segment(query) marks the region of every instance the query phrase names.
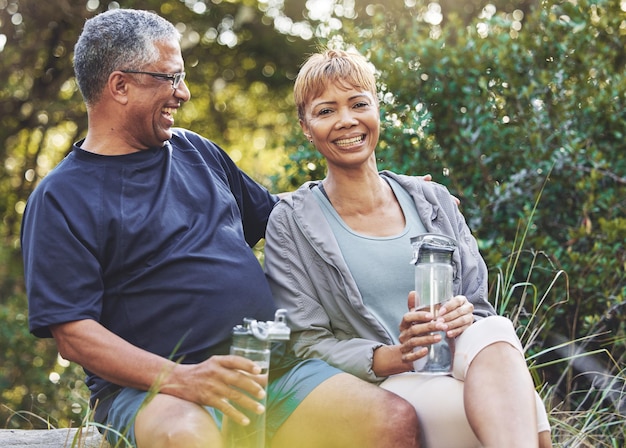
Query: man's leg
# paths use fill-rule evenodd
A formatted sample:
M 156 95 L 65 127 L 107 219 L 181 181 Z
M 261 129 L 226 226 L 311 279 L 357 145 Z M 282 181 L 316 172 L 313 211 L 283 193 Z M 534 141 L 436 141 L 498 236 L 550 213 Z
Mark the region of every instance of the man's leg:
M 416 413 L 410 404 L 396 395 L 346 373 L 340 373 L 325 380 L 310 393 L 306 397 L 279 428 L 272 440 L 271 448 L 317 448 L 321 447 L 328 448 L 419 448 L 420 429 Z
M 219 448 L 223 446 L 220 432 L 212 416 L 205 409 L 198 405 L 170 395 L 162 394 L 157 394 L 148 404 L 138 412 L 135 422 L 135 436 L 138 448 L 159 448 L 182 447 L 189 448 L 204 447 Z

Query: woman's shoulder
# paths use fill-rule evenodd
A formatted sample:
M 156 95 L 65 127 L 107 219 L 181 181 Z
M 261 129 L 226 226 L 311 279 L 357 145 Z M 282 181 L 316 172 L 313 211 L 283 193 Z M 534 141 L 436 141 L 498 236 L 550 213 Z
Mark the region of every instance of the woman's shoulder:
M 322 181 L 308 181 L 304 183 L 294 191 L 289 193 L 282 196 L 280 201 L 277 203 L 276 207 L 280 207 L 293 208 L 302 207 L 304 202 L 305 203 L 313 198 L 312 189 L 317 187 L 317 185 Z
M 425 194 L 431 193 L 432 194 L 440 195 L 444 194 L 449 195 L 449 191 L 446 186 L 431 180 L 425 180 L 423 175 L 413 176 L 415 175 L 398 174 L 391 171 L 382 171 L 381 175 L 389 178 L 395 181 L 408 191 L 411 192 L 416 191 L 421 191 Z
M 319 211 L 319 206 L 312 189 L 316 188 L 320 181 L 310 181 L 303 184 L 296 190 L 288 194 L 282 196 L 280 200 L 275 205 L 270 215 L 270 222 L 272 226 L 291 226 L 298 222 L 299 225 L 307 228 L 312 225 L 315 226 L 323 216 Z

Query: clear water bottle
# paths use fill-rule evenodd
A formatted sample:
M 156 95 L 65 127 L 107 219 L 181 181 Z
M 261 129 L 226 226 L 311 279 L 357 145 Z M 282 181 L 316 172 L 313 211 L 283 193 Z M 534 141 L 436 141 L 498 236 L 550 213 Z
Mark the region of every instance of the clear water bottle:
M 288 341 L 290 336 L 290 330 L 286 322 L 286 310 L 280 309 L 276 311 L 274 321 L 261 322 L 253 319 L 245 318 L 242 325 L 235 326 L 232 330 L 232 344 L 230 350 L 230 354 L 244 357 L 253 361 L 262 369 L 261 374 L 266 376 L 266 384 L 270 365 L 271 345 L 272 341 Z M 265 413 L 259 415 L 246 409 L 238 408 L 238 410 L 246 415 L 250 421 L 249 425 L 244 426 L 232 421 L 229 417 L 224 416 L 222 427 L 222 432 L 226 448 L 265 448 L 265 426 L 266 418 Z M 266 399 L 258 400 L 262 405 L 266 407 Z
M 415 274 L 415 281 L 416 299 L 415 310 L 425 310 L 431 312 L 436 320 L 440 306 L 453 297 L 453 274 L 452 257 L 456 247 L 456 241 L 444 235 L 432 234 L 424 234 L 411 238 L 411 242 L 413 249 L 413 258 L 412 263 L 416 265 Z M 442 337 L 440 342 L 430 345 L 427 355 L 414 362 L 414 371 L 434 375 L 442 375 L 451 373 L 454 353 L 454 340 L 447 337 L 445 331 L 439 331 Z

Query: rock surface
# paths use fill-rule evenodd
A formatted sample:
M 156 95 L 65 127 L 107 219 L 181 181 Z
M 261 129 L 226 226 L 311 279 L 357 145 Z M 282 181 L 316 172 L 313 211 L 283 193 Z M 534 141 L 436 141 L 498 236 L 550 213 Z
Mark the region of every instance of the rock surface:
M 25 447 L 46 448 L 110 448 L 96 428 L 92 427 L 77 429 L 27 430 L 20 430 L 4 429 L 0 430 L 0 447 L 5 448 L 21 448 Z

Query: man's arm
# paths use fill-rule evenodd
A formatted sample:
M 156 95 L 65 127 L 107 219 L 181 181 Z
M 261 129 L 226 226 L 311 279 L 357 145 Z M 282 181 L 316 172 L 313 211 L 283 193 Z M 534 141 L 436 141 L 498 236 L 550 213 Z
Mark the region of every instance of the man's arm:
M 137 348 L 124 340 L 93 320 L 80 320 L 53 326 L 50 329 L 57 343 L 60 354 L 64 358 L 77 363 L 106 380 L 118 385 L 143 390 L 148 390 L 159 379 L 159 375 L 168 376 L 172 373 L 175 367 L 174 362 Z
M 232 406 L 231 401 L 256 412 L 263 412 L 263 407 L 256 401 L 248 396 L 244 391 L 260 399 L 265 395 L 263 377 L 259 376 L 260 368 L 251 361 L 239 356 L 213 356 L 200 364 L 180 364 L 136 347 L 108 330 L 94 320 L 80 320 L 52 326 L 51 331 L 57 343 L 61 356 L 68 360 L 75 362 L 104 379 L 120 386 L 148 390 L 153 386 L 161 393 L 169 394 L 197 404 L 210 406 L 220 410 L 242 424 L 247 418 Z

